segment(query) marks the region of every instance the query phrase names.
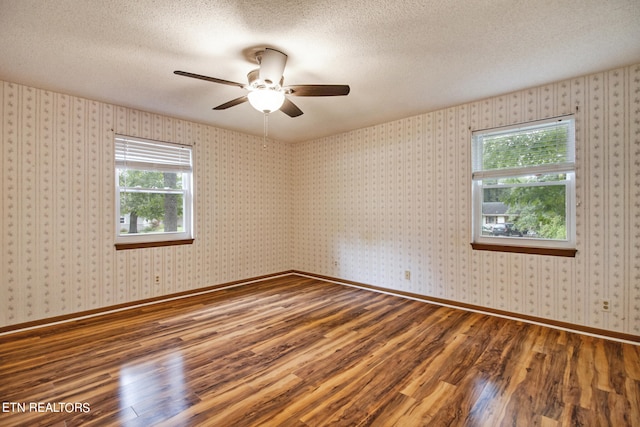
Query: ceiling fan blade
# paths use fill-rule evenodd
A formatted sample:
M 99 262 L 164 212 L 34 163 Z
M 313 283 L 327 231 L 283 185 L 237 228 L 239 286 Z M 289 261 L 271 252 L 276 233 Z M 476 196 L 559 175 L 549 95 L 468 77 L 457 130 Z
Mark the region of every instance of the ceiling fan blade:
M 348 95 L 350 91 L 350 87 L 347 85 L 292 85 L 284 88 L 287 94 L 295 96 L 339 96 Z
M 280 109 L 283 112 L 292 118 L 297 117 L 303 114 L 303 112 L 292 102 L 289 99 L 285 98 L 284 102 Z
M 244 88 L 245 86 L 244 84 L 216 78 L 197 74 L 176 70 L 174 74 L 203 80 L 222 84 L 240 87 L 240 88 Z
M 240 97 L 232 100 L 213 108 L 213 110 L 222 110 L 238 105 L 247 101 L 248 101 L 248 99 L 247 95 Z
M 287 55 L 274 49 L 267 48 L 261 53 L 260 62 L 259 78 L 268 84 L 279 84 L 282 78 L 287 59 Z

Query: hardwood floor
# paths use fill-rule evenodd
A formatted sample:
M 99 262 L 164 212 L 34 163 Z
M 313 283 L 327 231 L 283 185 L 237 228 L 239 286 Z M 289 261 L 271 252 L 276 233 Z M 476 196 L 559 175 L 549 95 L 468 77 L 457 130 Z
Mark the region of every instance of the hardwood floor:
M 0 425 L 87 426 L 91 425 L 172 426 L 368 426 L 640 426 L 640 347 L 454 309 L 295 276 L 286 276 L 254 284 L 0 337 Z

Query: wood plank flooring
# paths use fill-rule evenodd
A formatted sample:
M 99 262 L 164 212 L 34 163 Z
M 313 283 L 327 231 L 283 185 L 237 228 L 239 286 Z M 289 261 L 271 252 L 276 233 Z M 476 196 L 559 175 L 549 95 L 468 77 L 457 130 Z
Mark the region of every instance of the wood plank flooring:
M 635 346 L 444 307 L 291 275 L 250 285 L 15 334 L 0 336 L 0 426 L 90 426 L 95 425 L 156 426 L 518 426 L 640 426 L 640 348 Z

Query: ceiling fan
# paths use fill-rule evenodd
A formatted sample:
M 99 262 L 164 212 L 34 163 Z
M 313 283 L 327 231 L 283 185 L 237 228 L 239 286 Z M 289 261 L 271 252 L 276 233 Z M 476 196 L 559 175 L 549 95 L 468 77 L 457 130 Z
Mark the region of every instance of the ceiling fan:
M 284 79 L 283 74 L 287 59 L 287 55 L 275 49 L 267 48 L 256 53 L 256 59 L 260 68 L 250 71 L 247 76 L 248 83 L 244 84 L 178 70 L 173 72 L 178 75 L 194 78 L 237 87 L 247 90 L 248 94 L 232 100 L 213 108 L 215 110 L 223 110 L 243 103 L 248 101 L 255 109 L 266 114 L 279 110 L 291 117 L 298 117 L 304 113 L 286 96 L 303 96 L 307 97 L 318 96 L 341 96 L 349 94 L 351 88 L 347 85 L 295 85 L 283 86 Z

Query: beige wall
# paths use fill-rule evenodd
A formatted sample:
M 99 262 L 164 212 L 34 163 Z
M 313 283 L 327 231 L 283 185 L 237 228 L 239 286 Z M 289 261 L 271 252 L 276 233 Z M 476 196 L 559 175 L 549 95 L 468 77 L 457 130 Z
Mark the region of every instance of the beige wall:
M 2 180 L 2 206 L 0 244 L 2 248 L 0 287 L 0 322 L 2 326 L 123 303 L 290 269 L 292 178 L 291 148 L 286 144 L 272 143 L 263 151 L 261 138 L 93 101 L 9 83 L 0 83 L 0 121 Z M 119 251 L 114 251 L 114 181 L 113 132 L 195 145 L 195 185 L 197 190 L 195 210 L 196 239 L 193 245 Z M 155 276 L 160 276 L 160 284 L 155 283 Z
M 130 109 L 8 83 L 0 85 L 2 196 L 1 234 L 0 326 L 8 325 L 132 301 L 292 269 L 322 274 L 389 288 L 604 329 L 640 335 L 640 64 L 416 116 L 322 139 L 289 145 L 275 142 L 263 151 L 260 138 Z M 577 106 L 577 223 L 578 255 L 570 258 L 471 251 L 470 244 L 470 129 L 485 128 L 574 112 Z M 196 145 L 196 242 L 191 246 L 114 251 L 113 132 Z M 599 310 L 603 298 L 612 302 L 609 314 Z M 404 280 L 404 270 L 411 270 L 411 280 Z
M 294 269 L 425 295 L 566 322 L 640 335 L 640 66 L 635 66 L 563 81 L 338 135 L 294 145 Z M 473 251 L 470 247 L 470 131 L 576 112 L 577 107 L 577 257 L 571 258 Z M 605 314 L 600 308 L 603 300 L 610 300 L 611 311 Z M 411 271 L 411 280 L 404 280 L 405 269 Z

